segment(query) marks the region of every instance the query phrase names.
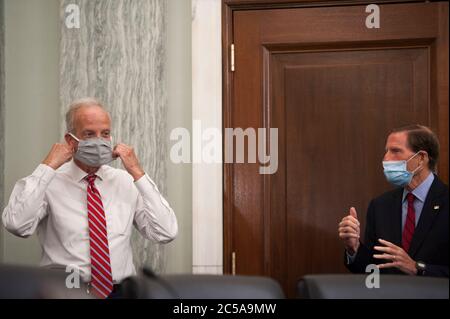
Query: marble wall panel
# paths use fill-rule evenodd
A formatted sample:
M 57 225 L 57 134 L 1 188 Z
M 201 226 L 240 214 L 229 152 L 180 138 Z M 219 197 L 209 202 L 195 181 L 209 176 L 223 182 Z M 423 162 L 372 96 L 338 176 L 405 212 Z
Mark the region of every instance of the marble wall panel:
M 134 147 L 145 170 L 155 182 L 164 196 L 166 176 L 165 170 L 166 148 L 161 146 L 167 143 L 165 122 L 166 114 L 165 72 L 166 0 L 61 0 L 60 6 L 61 22 L 60 79 L 61 122 L 68 107 L 73 100 L 88 96 L 95 97 L 101 100 L 112 116 L 114 142 L 122 142 Z M 164 272 L 165 262 L 164 246 L 152 243 L 144 239 L 135 231 L 132 237 L 135 266 L 139 268 L 143 265 L 151 266 L 158 273 Z M 80 12 L 80 28 L 67 28 L 66 19 L 73 11 L 66 12 L 67 6 L 76 3 Z

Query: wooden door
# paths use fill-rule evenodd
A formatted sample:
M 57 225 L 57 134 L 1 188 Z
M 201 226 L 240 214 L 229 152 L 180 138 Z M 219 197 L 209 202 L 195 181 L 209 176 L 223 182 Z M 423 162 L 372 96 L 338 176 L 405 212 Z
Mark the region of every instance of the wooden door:
M 252 1 L 229 1 L 224 2 L 224 128 L 278 128 L 278 171 L 272 175 L 260 175 L 258 163 L 224 164 L 224 272 L 229 273 L 272 276 L 282 284 L 289 297 L 294 297 L 297 282 L 304 274 L 345 272 L 343 249 L 337 234 L 337 224 L 351 206 L 356 206 L 363 228 L 369 200 L 390 188 L 383 176 L 381 164 L 387 134 L 393 128 L 412 123 L 421 123 L 430 126 L 438 133 L 443 148 L 438 173 L 448 183 L 448 3 L 421 3 L 380 4 L 380 29 L 370 29 L 365 26 L 366 4 L 315 6 L 311 1 L 297 7 L 238 6 Z M 230 70 L 229 47 L 234 44 L 234 72 Z

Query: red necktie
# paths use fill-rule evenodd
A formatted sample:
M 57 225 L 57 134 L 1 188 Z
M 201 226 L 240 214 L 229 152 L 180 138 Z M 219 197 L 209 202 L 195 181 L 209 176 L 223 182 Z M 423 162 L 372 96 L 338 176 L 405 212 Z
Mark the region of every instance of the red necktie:
M 107 226 L 101 197 L 99 192 L 95 186 L 94 182 L 97 176 L 95 175 L 90 175 L 85 178 L 88 182 L 87 195 L 88 219 L 90 240 L 91 274 L 91 290 L 98 298 L 106 298 L 113 291 L 113 281 L 110 261 L 109 246 L 107 234 Z
M 411 241 L 414 233 L 415 227 L 415 214 L 414 203 L 415 197 L 412 193 L 408 193 L 407 196 L 407 204 L 408 202 L 407 215 L 405 225 L 403 230 L 402 241 L 402 245 L 405 252 L 408 252 L 410 247 Z

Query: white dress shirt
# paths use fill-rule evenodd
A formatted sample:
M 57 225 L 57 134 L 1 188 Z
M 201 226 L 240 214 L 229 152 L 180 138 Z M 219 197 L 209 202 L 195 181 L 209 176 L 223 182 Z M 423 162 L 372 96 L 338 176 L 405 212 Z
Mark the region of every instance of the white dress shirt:
M 58 267 L 70 265 L 79 270 L 82 280 L 90 282 L 90 250 L 87 208 L 87 173 L 80 169 L 72 160 L 56 170 L 41 163 L 31 175 L 17 182 L 2 215 L 2 221 L 7 230 L 20 237 L 30 237 L 36 230 L 42 249 L 41 266 Z M 132 224 L 146 238 L 163 243 L 167 243 L 174 239 L 178 231 L 176 216 L 153 182 L 146 174 L 135 182 L 126 171 L 103 165 L 96 174 L 95 184 L 100 193 L 105 213 L 108 235 L 113 281 L 117 282 L 136 273 L 132 257 L 131 239 Z

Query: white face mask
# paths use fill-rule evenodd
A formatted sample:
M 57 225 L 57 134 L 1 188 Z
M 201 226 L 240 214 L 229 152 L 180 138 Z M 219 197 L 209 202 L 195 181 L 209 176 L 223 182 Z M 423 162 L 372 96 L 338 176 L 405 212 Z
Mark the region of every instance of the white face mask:
M 112 141 L 101 138 L 93 138 L 85 140 L 81 140 L 76 137 L 71 133 L 69 133 L 73 138 L 79 142 L 77 151 L 73 157 L 78 160 L 84 164 L 93 167 L 99 167 L 103 165 L 107 164 L 114 160 L 112 153 Z

